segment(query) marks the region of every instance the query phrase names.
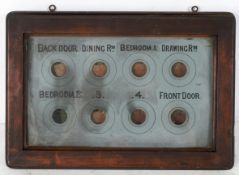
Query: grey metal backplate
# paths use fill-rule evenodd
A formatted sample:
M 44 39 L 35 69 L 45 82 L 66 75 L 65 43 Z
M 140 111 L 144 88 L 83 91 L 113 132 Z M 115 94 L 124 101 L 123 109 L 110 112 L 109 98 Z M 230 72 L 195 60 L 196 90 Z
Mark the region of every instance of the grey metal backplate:
M 211 147 L 213 140 L 212 115 L 213 81 L 212 77 L 213 63 L 213 39 L 208 37 L 92 37 L 70 36 L 30 36 L 27 45 L 28 75 L 26 75 L 28 91 L 27 98 L 28 144 L 32 146 L 76 146 L 99 147 L 172 147 Z M 92 73 L 92 65 L 99 60 L 107 66 L 107 73 L 103 78 L 95 77 Z M 174 124 L 171 119 L 173 109 L 182 109 L 186 111 L 187 115 L 184 123 L 180 125 Z M 180 78 L 174 76 L 171 71 L 172 65 L 177 62 L 183 62 L 187 69 L 186 75 Z M 141 109 L 146 113 L 146 118 L 143 124 L 136 124 L 131 121 L 131 112 L 135 109 Z M 91 112 L 96 109 L 100 109 L 106 112 L 105 121 L 101 124 L 95 124 L 91 119 Z M 132 67 L 135 62 L 143 62 L 147 68 L 146 74 L 142 77 L 133 76 Z M 66 66 L 65 75 L 61 77 L 54 76 L 51 71 L 51 65 L 57 62 L 61 62 Z M 56 109 L 63 109 L 67 115 L 66 120 L 61 123 L 54 122 L 52 115 Z

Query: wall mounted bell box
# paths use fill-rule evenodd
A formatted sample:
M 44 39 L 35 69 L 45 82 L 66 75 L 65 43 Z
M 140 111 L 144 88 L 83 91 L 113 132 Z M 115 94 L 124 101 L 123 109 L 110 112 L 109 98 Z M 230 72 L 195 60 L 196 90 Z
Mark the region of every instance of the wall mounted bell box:
M 235 25 L 235 20 L 233 15 L 229 13 L 115 13 L 86 12 L 82 13 L 64 12 L 11 12 L 7 18 L 7 112 L 6 157 L 8 166 L 15 168 L 65 168 L 164 169 L 227 169 L 233 166 L 234 143 L 233 125 L 234 119 Z

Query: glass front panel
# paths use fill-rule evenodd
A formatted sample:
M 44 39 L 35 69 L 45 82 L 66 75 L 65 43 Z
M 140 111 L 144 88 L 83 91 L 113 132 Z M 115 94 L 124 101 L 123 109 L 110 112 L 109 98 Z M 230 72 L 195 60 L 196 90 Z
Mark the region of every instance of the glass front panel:
M 154 147 L 165 148 L 212 147 L 213 139 L 213 126 L 212 121 L 213 103 L 213 39 L 208 37 L 93 37 L 71 36 L 30 36 L 27 41 L 27 58 L 28 62 L 26 80 L 27 78 L 27 124 L 28 130 L 27 134 L 28 146 L 66 146 L 89 147 Z

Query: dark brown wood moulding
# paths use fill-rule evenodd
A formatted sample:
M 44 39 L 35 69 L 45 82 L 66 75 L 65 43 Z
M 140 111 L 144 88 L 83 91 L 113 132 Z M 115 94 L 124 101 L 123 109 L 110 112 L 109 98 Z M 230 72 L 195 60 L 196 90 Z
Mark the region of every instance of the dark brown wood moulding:
M 7 17 L 7 21 L 6 25 L 7 29 L 6 38 L 7 45 L 6 52 L 7 68 L 6 87 L 7 91 L 6 102 L 6 162 L 9 167 L 14 168 L 47 168 L 57 169 L 61 168 L 72 169 L 78 168 L 85 169 L 93 168 L 100 169 L 228 169 L 232 168 L 234 161 L 234 91 L 235 69 L 235 17 L 230 13 L 223 12 L 203 13 L 168 13 L 146 12 L 58 12 L 50 13 L 42 12 L 10 12 Z M 24 42 L 27 37 L 35 35 L 52 36 L 151 36 L 192 36 L 200 37 L 209 36 L 214 38 L 213 73 L 213 148 L 207 148 L 107 148 L 75 147 L 45 147 L 41 146 L 33 147 L 27 145 L 26 136 L 27 131 L 26 122 L 27 118 L 26 111 L 26 92 L 27 88 L 25 83 L 27 74 L 26 63 L 27 58 L 24 52 Z

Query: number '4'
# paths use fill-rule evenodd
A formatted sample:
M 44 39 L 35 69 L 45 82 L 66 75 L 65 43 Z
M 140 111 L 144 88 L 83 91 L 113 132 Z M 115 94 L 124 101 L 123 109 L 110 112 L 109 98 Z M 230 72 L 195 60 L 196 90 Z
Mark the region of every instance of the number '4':
M 142 98 L 142 95 L 140 91 L 138 91 L 135 95 L 135 97 Z

